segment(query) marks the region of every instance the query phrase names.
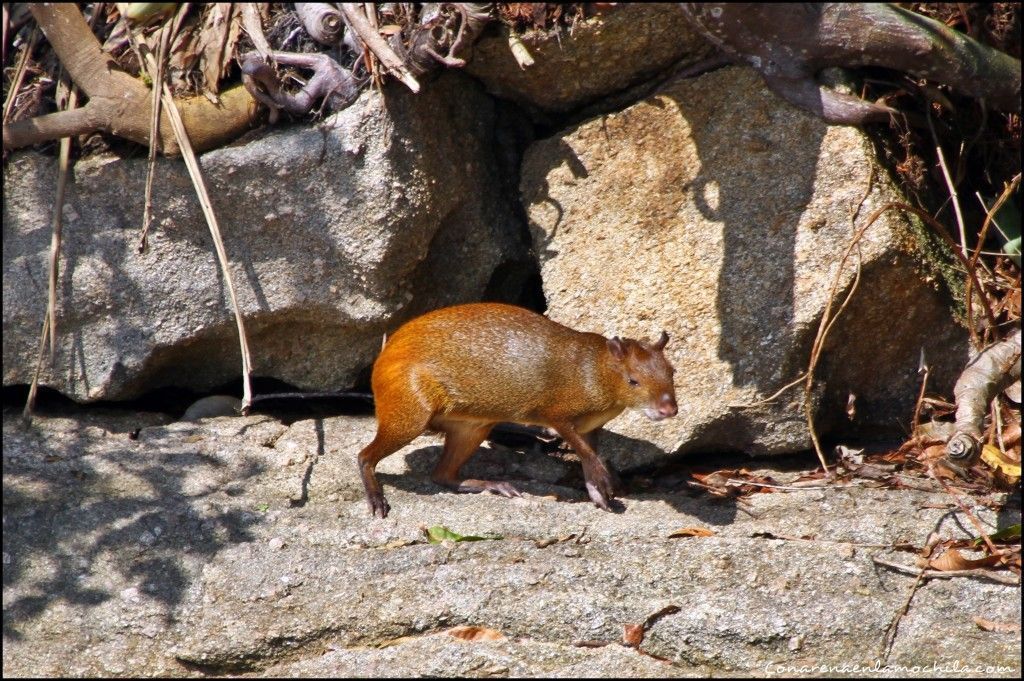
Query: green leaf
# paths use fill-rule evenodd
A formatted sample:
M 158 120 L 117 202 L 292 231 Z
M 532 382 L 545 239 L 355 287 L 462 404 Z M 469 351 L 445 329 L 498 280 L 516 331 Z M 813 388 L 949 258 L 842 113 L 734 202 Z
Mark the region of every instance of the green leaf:
M 1001 237 L 1003 242 L 1002 250 L 1020 267 L 1021 229 L 1020 211 L 1013 198 L 1008 198 L 992 218 L 992 223 Z M 987 211 L 995 204 L 995 199 L 981 196 L 983 205 Z
M 994 541 L 1008 542 L 1021 539 L 1021 523 L 1017 523 L 997 531 L 987 536 Z M 973 541 L 975 546 L 980 546 L 984 541 L 983 537 L 979 537 Z
M 499 535 L 476 536 L 474 535 L 461 535 L 450 530 L 444 526 L 436 525 L 424 529 L 428 542 L 433 544 L 440 543 L 446 540 L 458 542 L 461 541 L 472 541 L 493 540 L 502 539 L 503 537 Z

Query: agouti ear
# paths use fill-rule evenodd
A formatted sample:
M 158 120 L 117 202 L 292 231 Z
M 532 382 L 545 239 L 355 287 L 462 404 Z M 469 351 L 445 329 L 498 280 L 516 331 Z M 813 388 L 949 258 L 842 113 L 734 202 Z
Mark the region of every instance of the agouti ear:
M 667 333 L 663 330 L 659 339 L 653 346 L 653 349 L 658 350 L 663 350 L 667 344 L 669 337 Z
M 626 354 L 626 350 L 625 346 L 620 338 L 616 336 L 606 342 L 609 350 L 613 356 L 620 360 L 625 359 Z

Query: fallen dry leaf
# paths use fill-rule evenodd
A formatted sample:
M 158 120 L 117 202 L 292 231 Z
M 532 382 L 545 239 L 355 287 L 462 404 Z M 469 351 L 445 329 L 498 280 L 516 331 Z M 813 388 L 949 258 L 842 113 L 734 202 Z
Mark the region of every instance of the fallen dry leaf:
M 675 531 L 668 535 L 668 538 L 701 537 L 707 537 L 714 536 L 715 532 L 704 528 L 694 527 L 687 527 Z
M 1002 434 L 1003 444 L 1006 448 L 1008 454 L 1015 454 L 1019 463 L 1020 453 L 1019 447 L 1014 453 L 1010 451 L 1021 442 L 1021 423 L 1009 423 L 1004 429 Z
M 981 629 L 985 631 L 998 632 L 1021 632 L 1021 627 L 1020 623 L 1010 623 L 996 622 L 976 616 L 973 619 L 974 623 Z
M 988 556 L 978 559 L 971 559 L 964 557 L 956 548 L 950 548 L 937 558 L 933 559 L 928 562 L 928 567 L 935 570 L 944 571 L 966 570 L 992 566 L 1000 564 L 1000 556 Z
M 638 647 L 643 640 L 645 631 L 643 625 L 634 624 L 624 625 L 623 642 L 624 645 L 635 648 Z
M 446 630 L 448 634 L 459 639 L 469 641 L 492 641 L 501 640 L 505 638 L 503 634 L 495 630 L 476 626 L 459 626 Z
M 987 465 L 992 468 L 999 471 L 1013 484 L 1020 479 L 1021 473 L 1020 461 L 1015 462 L 1003 456 L 999 448 L 986 444 L 983 448 L 981 456 L 981 460 Z

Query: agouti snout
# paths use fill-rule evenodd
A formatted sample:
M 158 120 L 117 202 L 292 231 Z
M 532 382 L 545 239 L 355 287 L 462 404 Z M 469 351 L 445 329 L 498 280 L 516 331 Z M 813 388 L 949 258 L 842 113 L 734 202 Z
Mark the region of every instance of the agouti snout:
M 383 518 L 390 511 L 374 471 L 377 463 L 429 429 L 446 433 L 443 454 L 431 477 L 435 482 L 463 492 L 494 492 L 508 497 L 520 495 L 510 483 L 459 478 L 459 471 L 498 421 L 551 427 L 575 450 L 581 460 L 588 494 L 595 504 L 608 511 L 614 492 L 609 472 L 595 452 L 589 435 L 627 408 L 638 408 L 655 421 L 677 414 L 672 367 L 663 354 L 669 336 L 664 332 L 655 344 L 576 331 L 523 308 L 500 304 L 482 303 L 442 308 L 409 321 L 389 338 L 374 365 L 371 379 L 379 428 L 373 441 L 358 454 L 359 466 L 371 512 Z

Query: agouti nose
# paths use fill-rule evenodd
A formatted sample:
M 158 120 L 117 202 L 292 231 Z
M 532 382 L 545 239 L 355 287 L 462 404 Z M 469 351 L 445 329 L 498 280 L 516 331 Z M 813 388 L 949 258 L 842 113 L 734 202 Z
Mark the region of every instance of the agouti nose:
M 676 401 L 672 396 L 666 393 L 662 397 L 659 404 L 658 411 L 659 414 L 664 417 L 670 417 L 675 416 L 678 412 Z

